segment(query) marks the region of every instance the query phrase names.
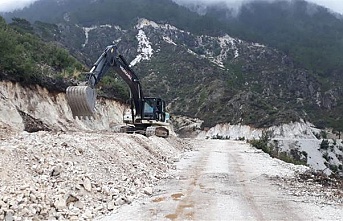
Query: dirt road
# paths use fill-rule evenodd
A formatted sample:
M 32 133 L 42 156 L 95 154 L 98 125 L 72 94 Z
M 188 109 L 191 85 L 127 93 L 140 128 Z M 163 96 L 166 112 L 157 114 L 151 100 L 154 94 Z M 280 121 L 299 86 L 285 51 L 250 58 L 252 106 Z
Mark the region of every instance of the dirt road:
M 288 164 L 272 158 L 242 142 L 215 140 L 194 140 L 193 142 L 197 148 L 197 151 L 187 152 L 182 160 L 177 163 L 177 169 L 172 179 L 166 180 L 156 187 L 152 196 L 122 207 L 109 216 L 101 220 L 343 220 L 343 206 L 339 204 L 332 204 L 317 200 L 310 196 L 295 196 L 278 184 L 279 180 L 274 177 L 292 177 L 297 170 L 305 170 L 305 168 Z

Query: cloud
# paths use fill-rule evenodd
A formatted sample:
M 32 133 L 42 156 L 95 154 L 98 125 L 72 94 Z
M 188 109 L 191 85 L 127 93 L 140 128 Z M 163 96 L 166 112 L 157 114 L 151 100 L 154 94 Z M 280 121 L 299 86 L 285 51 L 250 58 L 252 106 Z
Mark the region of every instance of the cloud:
M 12 11 L 17 9 L 21 9 L 25 7 L 30 5 L 32 3 L 38 0 L 5 0 L 0 0 L 0 12 L 7 12 Z
M 242 5 L 242 4 L 255 1 L 267 1 L 271 2 L 276 1 L 281 1 L 279 0 L 172 0 L 175 2 L 182 5 L 189 4 L 194 4 L 196 3 L 205 6 L 205 5 L 209 5 L 217 3 L 225 3 L 231 8 L 235 9 L 239 9 Z M 341 0 L 307 0 L 307 2 L 311 2 L 327 8 L 333 11 L 338 13 L 343 14 L 343 1 Z
M 343 1 L 341 0 L 311 0 L 309 1 L 319 5 L 323 6 L 330 9 L 335 12 L 337 12 L 341 14 L 343 14 Z

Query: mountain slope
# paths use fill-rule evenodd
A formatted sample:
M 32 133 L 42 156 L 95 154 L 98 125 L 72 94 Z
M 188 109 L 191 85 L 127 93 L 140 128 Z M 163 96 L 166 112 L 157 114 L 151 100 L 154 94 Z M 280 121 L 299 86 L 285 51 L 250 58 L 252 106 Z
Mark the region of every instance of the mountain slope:
M 334 13 L 323 7 L 301 0 L 282 0 L 280 1 L 252 1 L 243 5 L 238 13 L 234 13 L 226 4 L 214 4 L 200 10 L 199 12 L 200 3 L 194 3 L 187 6 L 195 11 L 216 19 L 226 24 L 226 28 L 231 34 L 246 40 L 258 42 L 277 48 L 283 51 L 294 58 L 297 64 L 313 71 L 320 75 L 325 77 L 334 75 L 335 72 L 343 70 L 342 55 L 343 43 L 342 45 L 343 24 L 342 16 Z
M 75 71 L 81 71 L 83 68 L 82 64 L 70 55 L 67 50 L 64 49 L 59 45 L 44 42 L 32 33 L 33 29 L 26 20 L 17 19 L 13 24 L 13 26 L 7 25 L 2 17 L 0 17 L 0 80 L 7 80 L 21 82 L 27 84 L 38 84 L 42 86 L 48 86 L 53 90 L 65 90 L 69 77 L 73 75 Z M 67 77 L 65 82 L 62 77 Z
M 228 27 L 219 22 L 213 23 L 215 16 L 211 15 L 203 16 L 199 15 L 168 1 L 162 2 L 166 4 L 166 10 L 161 10 L 162 5 L 152 0 L 140 1 L 127 1 L 123 3 L 118 0 L 113 2 L 103 1 L 85 2 L 80 8 L 67 10 L 58 20 L 59 37 L 55 39 L 68 48 L 78 59 L 83 61 L 89 66 L 95 61 L 105 46 L 115 43 L 122 54 L 134 67 L 142 81 L 145 95 L 161 96 L 169 102 L 171 113 L 197 117 L 205 120 L 205 126 L 211 126 L 223 122 L 248 124 L 261 127 L 303 119 L 309 120 L 321 126 L 331 126 L 340 129 L 343 121 L 339 115 L 343 109 L 341 80 L 339 73 L 339 69 L 332 66 L 335 70 L 328 75 L 321 75 L 322 72 L 307 68 L 305 63 L 301 63 L 298 57 L 289 52 L 271 48 L 268 40 L 265 45 L 245 41 L 229 36 Z M 255 31 L 239 32 L 236 26 L 232 25 L 233 33 L 252 37 Z M 120 82 L 115 73 L 109 73 L 105 82 Z M 114 15 L 113 11 L 124 9 L 128 17 Z M 205 35 L 206 26 L 213 26 L 214 32 L 209 35 Z M 100 14 L 87 13 L 90 8 L 102 9 Z M 251 13 L 260 6 L 252 4 L 246 9 Z M 29 10 L 33 11 L 38 9 L 34 4 Z M 310 54 L 304 52 L 303 60 Z M 111 84 L 104 83 L 110 91 Z M 273 5 L 277 8 L 284 3 Z M 312 24 L 305 20 L 303 24 Z M 174 19 L 169 14 L 176 14 Z M 71 4 L 69 0 L 62 3 Z M 204 21 L 200 26 L 198 21 Z M 149 8 L 144 8 L 145 3 Z
M 174 28 L 166 28 L 162 25 L 147 22 L 147 25 L 137 25 L 149 38 L 156 53 L 149 62 L 144 62 L 137 66 L 141 74 L 151 74 L 143 78 L 146 87 L 159 93 L 165 88 L 171 88 L 164 93 L 171 102 L 173 111 L 177 113 L 195 116 L 205 120 L 205 125 L 213 125 L 213 123 L 224 122 L 251 124 L 258 126 L 269 126 L 275 123 L 281 123 L 299 119 L 300 116 L 305 117 L 302 113 L 296 113 L 295 108 L 301 109 L 306 105 L 315 106 L 317 101 L 314 95 L 319 89 L 319 83 L 305 70 L 295 69 L 292 60 L 283 53 L 259 44 L 245 42 L 229 36 L 217 37 L 199 36 Z M 302 85 L 296 83 L 301 81 Z M 327 105 L 332 105 L 329 101 Z
M 142 17 L 159 22 L 166 22 L 184 29 L 199 33 L 219 33 L 221 28 L 216 19 L 201 16 L 184 7 L 178 5 L 170 0 L 140 0 L 136 1 L 130 0 L 129 1 L 123 0 L 69 0 L 58 1 L 60 0 L 48 1 L 41 0 L 35 2 L 29 7 L 23 10 L 20 10 L 4 14 L 5 18 L 9 21 L 14 17 L 19 17 L 24 18 L 32 22 L 41 21 L 56 23 L 67 21 L 85 26 L 91 26 L 95 24 L 107 24 L 114 23 L 124 28 L 128 28 L 136 22 L 136 19 Z

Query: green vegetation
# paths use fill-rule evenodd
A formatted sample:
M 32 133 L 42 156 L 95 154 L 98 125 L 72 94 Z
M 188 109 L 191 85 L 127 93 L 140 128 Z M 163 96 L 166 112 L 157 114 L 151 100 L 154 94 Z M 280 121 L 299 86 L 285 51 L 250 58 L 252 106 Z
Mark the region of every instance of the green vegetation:
M 250 144 L 254 147 L 261 150 L 266 153 L 271 154 L 271 149 L 269 143 L 271 139 L 270 138 L 270 133 L 266 131 L 263 131 L 262 134 L 259 139 L 254 139 L 249 141 Z
M 303 151 L 304 152 L 298 153 L 300 152 L 296 149 L 291 149 L 289 154 L 285 152 L 280 152 L 278 147 L 277 146 L 277 141 L 274 141 L 274 144 L 271 143 L 271 132 L 269 131 L 263 131 L 261 137 L 258 139 L 249 140 L 248 142 L 254 147 L 258 149 L 260 149 L 264 152 L 275 158 L 277 158 L 288 163 L 292 163 L 298 165 L 306 165 L 307 163 L 307 153 Z
M 33 83 L 42 84 L 44 87 L 44 81 L 49 78 L 60 78 L 70 77 L 77 72 L 82 70 L 84 66 L 74 58 L 69 55 L 68 51 L 57 46 L 57 45 L 45 43 L 36 36 L 31 33 L 33 29 L 29 22 L 23 19 L 14 19 L 14 23 L 7 25 L 4 19 L 0 16 L 0 75 L 1 79 L 12 80 L 29 84 Z
M 146 18 L 158 22 L 167 22 L 180 28 L 188 30 L 197 33 L 216 34 L 221 33 L 221 28 L 225 27 L 214 18 L 206 16 L 201 16 L 196 13 L 178 5 L 170 0 L 103 0 L 95 2 L 91 0 L 74 0 L 60 4 L 55 1 L 37 1 L 30 7 L 24 10 L 6 14 L 7 19 L 15 17 L 25 18 L 33 22 L 38 20 L 46 22 L 50 22 L 54 23 L 63 21 L 64 13 L 70 11 L 68 18 L 70 22 L 81 24 L 84 26 L 90 26 L 96 24 L 115 24 L 127 28 L 136 23 L 137 18 Z
M 115 98 L 120 99 L 124 101 L 127 101 L 129 98 L 129 89 L 125 82 L 123 82 L 123 80 L 116 78 L 115 75 L 110 73 L 106 76 L 104 76 L 102 80 L 99 83 L 98 87 L 102 89 L 98 92 L 100 96 Z
M 0 80 L 7 80 L 19 82 L 29 85 L 32 84 L 38 84 L 52 90 L 64 91 L 71 80 L 84 80 L 85 76 L 80 74 L 86 68 L 81 63 L 71 56 L 67 50 L 56 44 L 52 43 L 44 42 L 41 38 L 52 40 L 56 35 L 57 26 L 52 24 L 37 22 L 33 25 L 25 19 L 14 18 L 12 23 L 6 24 L 5 20 L 0 17 Z M 101 90 L 98 94 L 108 97 L 114 97 L 125 100 L 129 98 L 128 90 L 126 86 L 123 82 L 119 81 L 112 75 L 105 77 L 100 84 Z
M 215 35 L 226 33 L 249 41 L 258 42 L 280 49 L 293 57 L 298 65 L 308 68 L 319 78 L 325 78 L 333 72 L 343 70 L 343 42 L 342 38 L 343 30 L 342 20 L 325 9 L 320 7 L 316 8 L 305 1 L 266 1 L 252 2 L 243 6 L 237 17 L 230 16 L 230 12 L 223 4 L 209 9 L 206 15 L 200 15 L 176 4 L 169 0 L 104 0 L 95 2 L 90 0 L 74 0 L 63 3 L 57 3 L 57 1 L 37 1 L 30 7 L 24 10 L 6 14 L 7 19 L 15 17 L 25 18 L 33 22 L 39 20 L 47 22 L 62 22 L 66 11 L 70 12 L 67 19 L 71 22 L 89 26 L 96 24 L 115 24 L 127 28 L 134 24 L 138 18 L 142 17 L 159 22 L 166 22 L 193 33 Z
M 236 19 L 225 19 L 232 33 L 242 38 L 250 41 L 259 42 L 279 49 L 285 52 L 294 58 L 297 64 L 311 70 L 319 76 L 326 78 L 333 73 L 334 70 L 343 70 L 343 54 L 341 53 L 343 49 L 342 34 L 343 36 L 343 23 L 341 19 L 324 8 L 320 7 L 317 8 L 302 0 L 296 1 L 288 1 L 276 1 L 270 2 L 266 1 L 252 2 L 243 6 L 241 12 Z M 224 9 L 221 13 L 217 13 L 212 15 L 223 20 L 224 13 Z
M 328 150 L 329 146 L 329 141 L 325 139 L 323 139 L 320 145 L 320 149 L 323 150 Z

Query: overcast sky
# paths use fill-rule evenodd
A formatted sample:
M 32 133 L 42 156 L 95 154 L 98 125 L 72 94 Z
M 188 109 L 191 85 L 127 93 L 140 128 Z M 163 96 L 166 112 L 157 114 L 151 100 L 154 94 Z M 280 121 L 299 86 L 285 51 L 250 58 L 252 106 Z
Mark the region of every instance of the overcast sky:
M 30 4 L 37 0 L 0 0 L 0 12 L 4 12 L 11 11 L 15 9 L 20 9 Z
M 10 11 L 16 9 L 20 9 L 38 0 L 0 0 L 0 12 Z M 321 5 L 330 9 L 336 12 L 343 14 L 343 0 L 309 0 L 307 1 L 312 2 Z M 175 0 L 176 2 L 180 1 L 189 2 L 205 2 L 203 3 L 210 2 L 221 2 L 225 1 L 232 5 L 239 6 L 242 2 L 251 1 L 264 1 L 262 0 Z M 275 0 L 267 0 L 270 1 L 277 1 Z

